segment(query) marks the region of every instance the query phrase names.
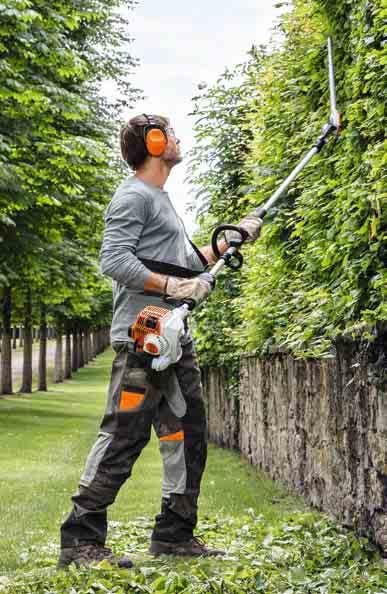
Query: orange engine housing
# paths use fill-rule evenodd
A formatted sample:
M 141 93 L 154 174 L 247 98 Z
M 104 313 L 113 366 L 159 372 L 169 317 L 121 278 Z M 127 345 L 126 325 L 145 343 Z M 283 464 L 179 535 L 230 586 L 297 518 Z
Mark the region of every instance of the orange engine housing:
M 165 316 L 170 315 L 170 311 L 167 309 L 155 306 L 147 306 L 141 310 L 137 316 L 136 320 L 129 330 L 129 335 L 135 342 L 135 347 L 136 351 L 141 352 L 143 351 L 145 337 L 150 334 L 161 335 L 161 321 Z M 150 349 L 151 345 L 146 348 Z

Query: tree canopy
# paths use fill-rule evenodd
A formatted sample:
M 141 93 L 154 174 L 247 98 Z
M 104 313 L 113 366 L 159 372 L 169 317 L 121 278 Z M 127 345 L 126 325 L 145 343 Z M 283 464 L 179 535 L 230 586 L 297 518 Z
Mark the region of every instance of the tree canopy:
M 117 158 L 114 143 L 122 107 L 134 104 L 140 92 L 131 85 L 131 78 L 136 61 L 130 54 L 131 40 L 127 18 L 122 8 L 130 8 L 134 0 L 0 0 L 0 293 L 3 321 L 1 389 L 4 393 L 12 392 L 10 339 L 11 325 L 23 325 L 26 331 L 25 355 L 29 352 L 29 381 L 23 381 L 30 391 L 31 367 L 30 354 L 31 324 L 39 322 L 41 335 L 46 333 L 47 321 L 56 326 L 59 337 L 64 327 L 73 329 L 74 335 L 109 324 L 111 313 L 111 287 L 99 271 L 98 254 L 103 226 L 103 213 L 123 172 Z M 110 81 L 115 87 L 114 99 L 108 100 L 101 91 L 102 81 Z
M 90 286 L 106 283 L 99 274 L 96 264 L 103 222 L 103 212 L 122 172 L 116 158 L 113 144 L 121 107 L 133 104 L 139 95 L 129 81 L 137 61 L 129 54 L 130 38 L 127 21 L 117 9 L 125 5 L 130 8 L 133 1 L 75 0 L 3 0 L 0 4 L 0 95 L 2 106 L 0 113 L 0 238 L 1 244 L 0 285 L 21 291 L 29 286 L 39 295 L 39 299 L 55 305 L 66 303 L 81 315 L 91 315 L 94 299 Z M 100 90 L 102 80 L 112 80 L 118 91 L 115 99 L 109 102 Z

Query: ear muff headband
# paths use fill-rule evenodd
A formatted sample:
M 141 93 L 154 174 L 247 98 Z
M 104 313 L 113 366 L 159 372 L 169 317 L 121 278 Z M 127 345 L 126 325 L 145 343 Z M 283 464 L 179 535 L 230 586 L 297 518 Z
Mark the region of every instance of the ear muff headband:
M 144 133 L 144 140 L 146 148 L 149 154 L 154 157 L 158 157 L 162 155 L 166 148 L 168 141 L 167 135 L 162 126 L 156 123 L 152 118 L 153 117 L 143 114 L 147 118 L 148 124 L 144 128 L 143 135 Z

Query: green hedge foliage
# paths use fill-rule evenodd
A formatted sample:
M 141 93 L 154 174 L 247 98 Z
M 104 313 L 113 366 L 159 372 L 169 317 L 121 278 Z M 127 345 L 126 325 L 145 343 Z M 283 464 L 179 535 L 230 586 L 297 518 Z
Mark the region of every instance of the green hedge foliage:
M 283 15 L 270 48 L 252 49 L 247 66 L 238 68 L 238 77 L 225 76 L 209 91 L 195 99 L 197 142 L 193 155 L 191 179 L 207 197 L 202 210 L 200 235 L 206 236 L 215 222 L 237 222 L 240 215 L 266 200 L 314 142 L 329 113 L 329 91 L 327 75 L 326 36 L 332 35 L 334 43 L 338 109 L 342 112 L 343 130 L 337 142 L 332 141 L 307 167 L 268 218 L 260 241 L 244 250 L 245 264 L 239 281 L 222 280 L 220 289 L 197 316 L 198 344 L 207 361 L 214 362 L 237 352 L 255 349 L 261 353 L 272 347 L 286 348 L 298 356 L 330 356 L 335 338 L 343 334 L 370 341 L 387 321 L 386 172 L 386 53 L 383 26 L 387 13 L 381 0 L 340 1 L 314 0 L 295 0 L 293 9 Z M 233 126 L 243 142 L 227 144 L 219 131 L 224 126 L 225 130 Z M 220 89 L 222 93 L 221 114 L 209 101 Z M 238 88 L 244 88 L 236 110 L 232 102 Z M 209 161 L 213 171 L 204 174 L 199 166 Z M 214 169 L 221 186 L 214 189 Z M 232 177 L 236 162 L 239 176 Z

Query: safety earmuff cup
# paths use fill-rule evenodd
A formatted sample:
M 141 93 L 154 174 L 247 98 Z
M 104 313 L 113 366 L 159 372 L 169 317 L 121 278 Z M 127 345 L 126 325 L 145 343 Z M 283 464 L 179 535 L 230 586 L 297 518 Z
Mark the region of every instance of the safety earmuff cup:
M 143 132 L 145 145 L 149 155 L 155 157 L 160 157 L 164 152 L 167 146 L 168 140 L 166 133 L 162 126 L 153 121 L 151 117 L 144 114 L 148 120 L 148 124 L 144 128 Z

